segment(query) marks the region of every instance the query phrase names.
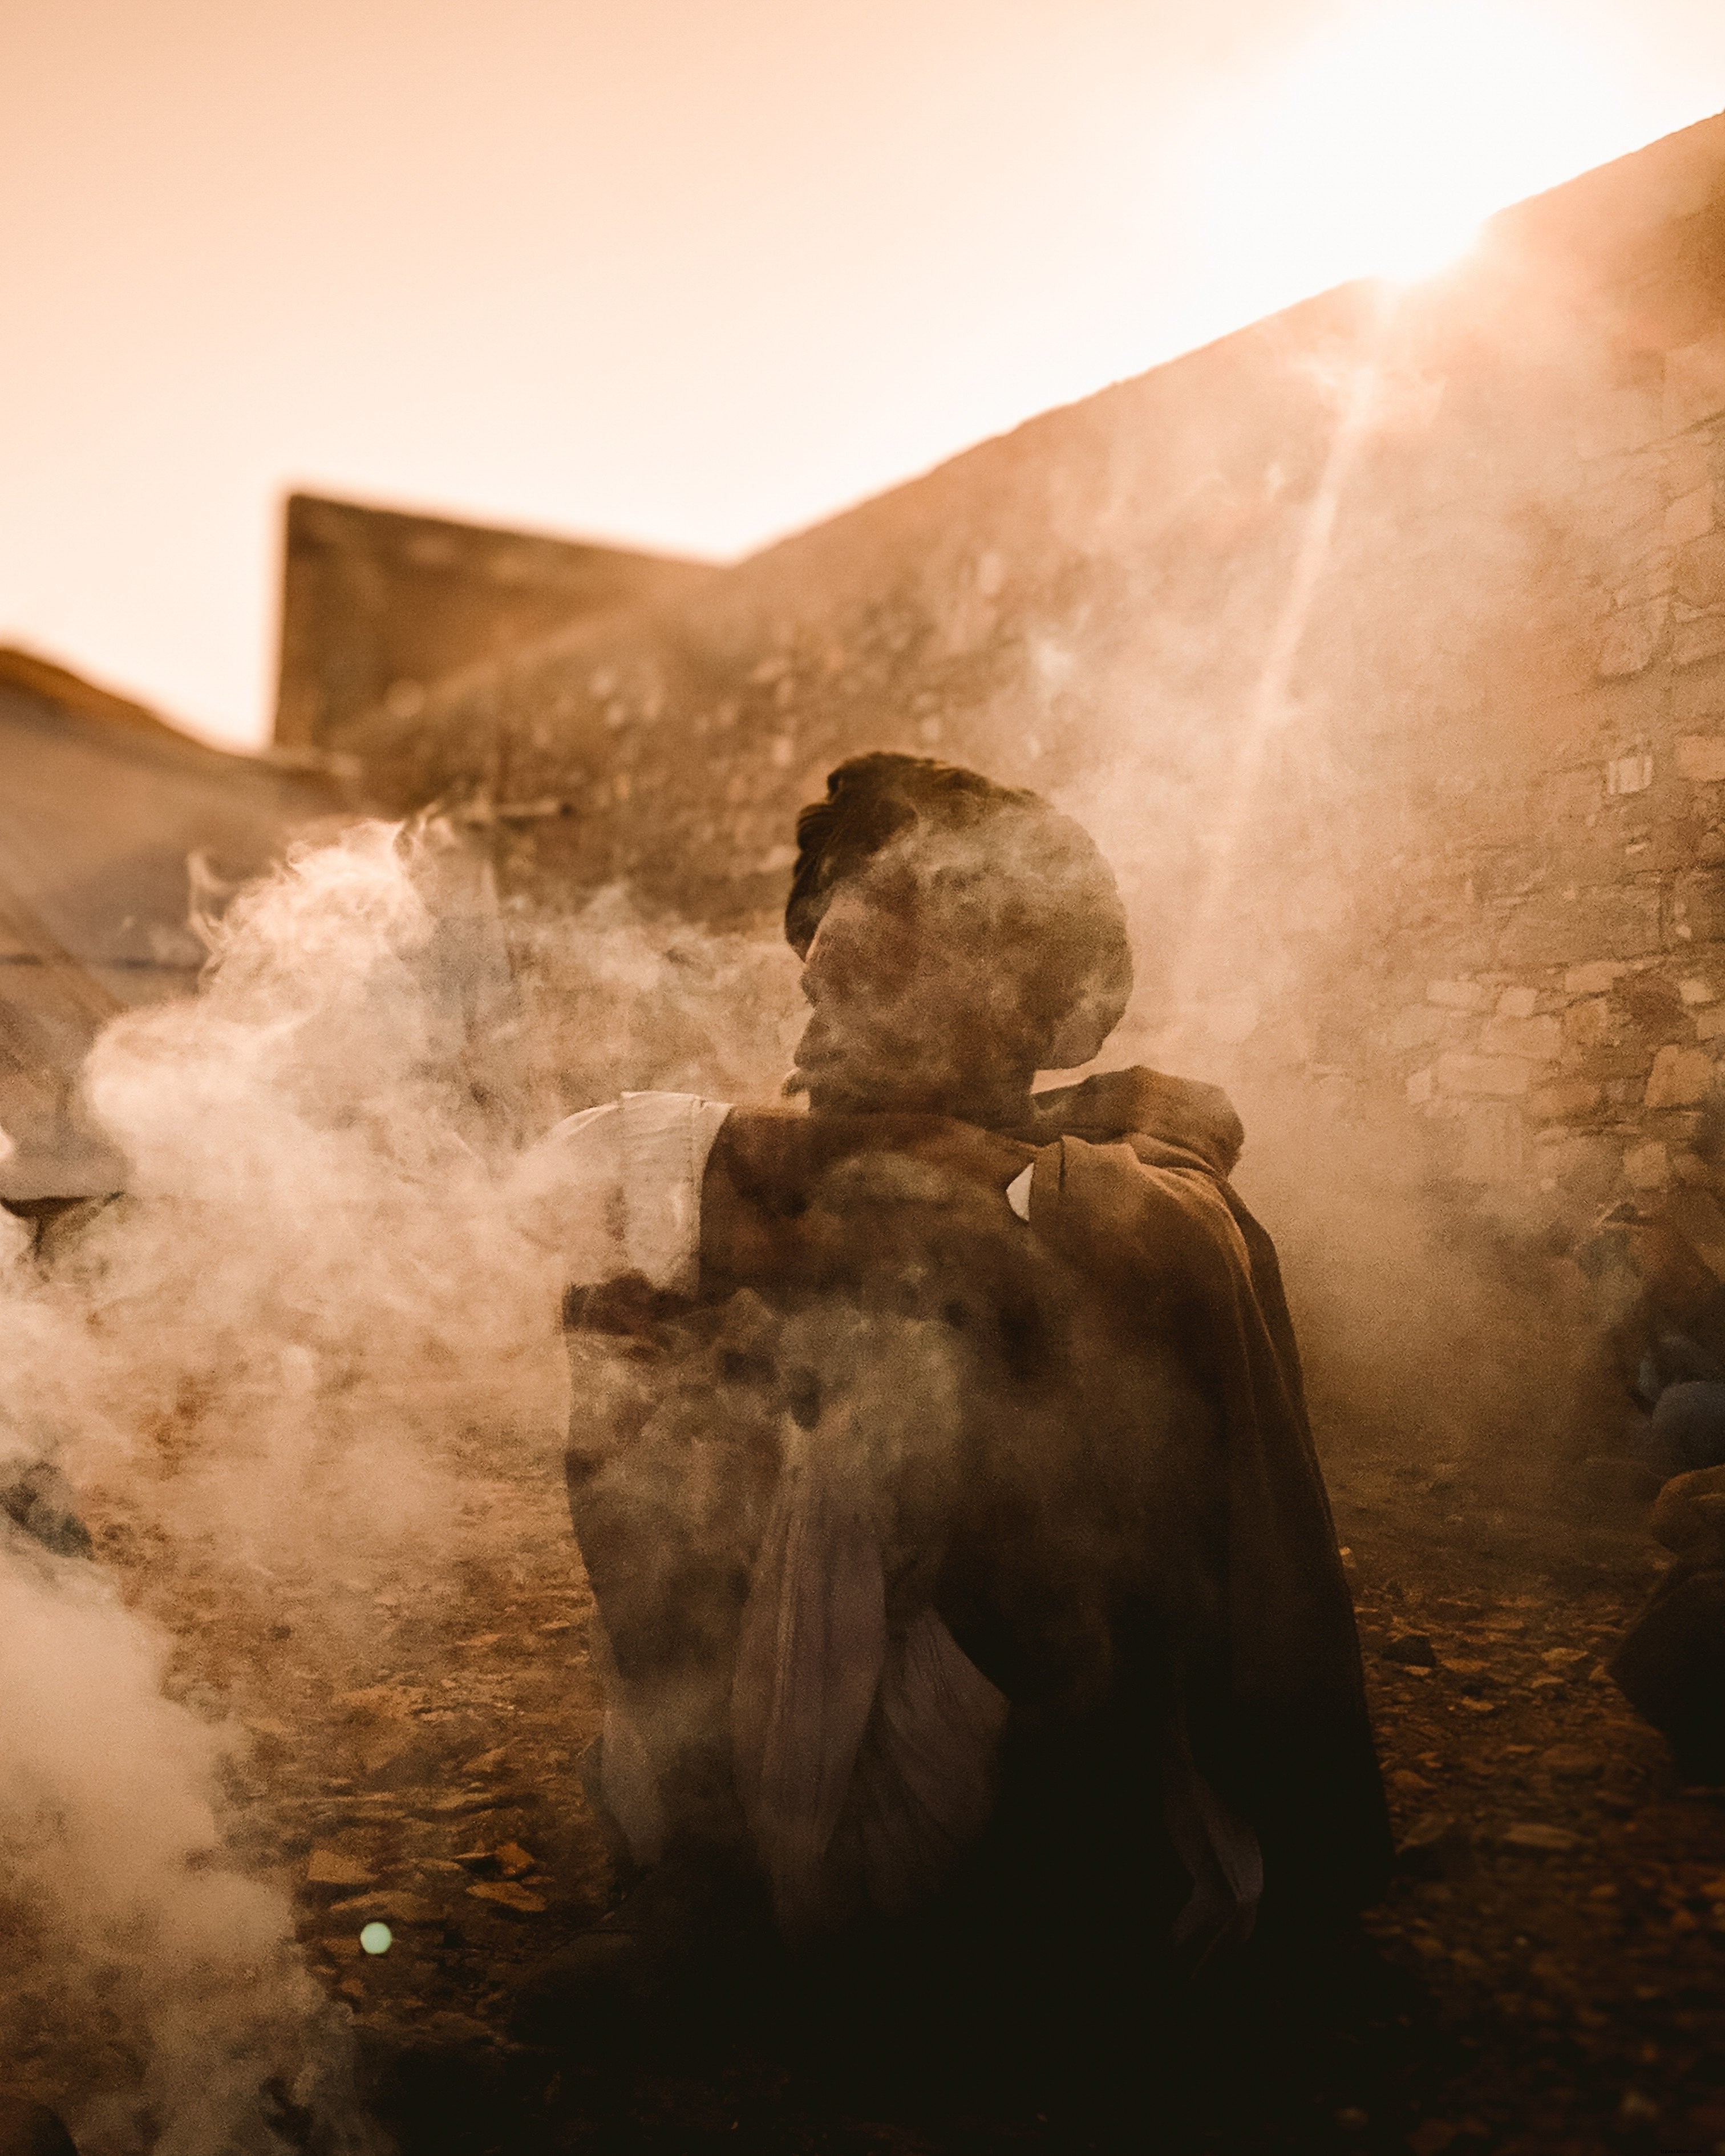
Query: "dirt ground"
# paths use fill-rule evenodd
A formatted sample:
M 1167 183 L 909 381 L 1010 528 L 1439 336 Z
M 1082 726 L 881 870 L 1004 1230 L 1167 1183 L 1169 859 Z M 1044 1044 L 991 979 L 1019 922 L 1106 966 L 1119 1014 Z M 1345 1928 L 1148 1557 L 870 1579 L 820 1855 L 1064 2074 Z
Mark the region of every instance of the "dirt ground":
M 1210 2031 L 1216 2102 L 1169 2107 L 1152 2047 L 1126 2067 L 1109 2112 L 1060 2116 L 971 2096 L 956 2110 L 906 2117 L 807 2073 L 758 2030 L 691 2056 L 601 2057 L 562 2074 L 506 2043 L 503 2023 L 524 1973 L 593 1920 L 614 1892 L 605 1849 L 579 1791 L 574 1765 L 598 1722 L 584 1625 L 591 1606 L 570 1540 L 556 1466 L 501 1481 L 476 1440 L 465 1455 L 464 1560 L 347 1583 L 350 1645 L 333 1658 L 326 1644 L 328 1584 L 274 1582 L 267 1605 L 241 1599 L 215 1563 L 187 1576 L 110 1496 L 91 1504 L 100 1557 L 181 1641 L 172 1686 L 203 1712 L 237 1713 L 249 1735 L 229 1786 L 231 1841 L 247 1866 L 290 1885 L 310 1965 L 354 2018 L 376 2106 L 408 2156 L 498 2150 L 896 2152 L 947 2156 L 1071 2148 L 1413 2152 L 1411 2156 L 1594 2156 L 1594 2152 L 1725 2151 L 1725 1793 L 1677 1786 L 1660 1739 L 1637 1722 L 1603 1672 L 1603 1658 L 1656 1578 L 1659 1554 L 1633 1505 L 1618 1500 L 1592 1517 L 1494 1510 L 1462 1482 L 1358 1470 L 1332 1474 L 1402 1861 L 1346 1974 L 1290 2021 L 1263 2005 Z M 47 2030 L 14 2073 L 29 2094 L 76 2097 L 76 2032 Z M 394 1935 L 387 1953 L 363 1952 L 361 1928 L 381 1918 Z

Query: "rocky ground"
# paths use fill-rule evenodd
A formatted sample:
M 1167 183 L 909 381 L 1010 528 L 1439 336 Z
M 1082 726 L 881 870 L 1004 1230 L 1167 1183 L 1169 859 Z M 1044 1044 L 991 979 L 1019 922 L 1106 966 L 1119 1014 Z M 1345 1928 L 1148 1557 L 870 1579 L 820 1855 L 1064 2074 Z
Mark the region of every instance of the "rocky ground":
M 1641 1531 L 1643 1509 L 1618 1498 L 1540 1513 L 1473 1509 L 1465 1489 L 1407 1476 L 1363 1497 L 1344 1481 L 1337 1491 L 1377 1724 L 1402 1855 L 1397 1883 L 1367 1924 L 1388 1965 L 1417 1978 L 1430 2005 L 1430 2055 L 1410 2060 L 1385 2117 L 1358 2126 L 1362 2141 L 1434 2156 L 1440 2150 L 1584 2153 L 1611 2148 L 1713 2152 L 1725 2143 L 1725 1791 L 1680 1785 L 1662 1741 L 1638 1721 L 1606 1676 L 1605 1657 L 1655 1582 L 1663 1555 Z
M 561 2076 L 503 2041 L 507 2008 L 524 1972 L 588 1922 L 613 1891 L 606 1853 L 574 1771 L 598 1715 L 583 1625 L 589 1609 L 554 1473 L 490 1480 L 480 1450 L 468 1460 L 459 1563 L 403 1563 L 362 1581 L 274 1582 L 267 1604 L 240 1598 L 218 1568 L 170 1568 L 116 1502 L 94 1507 L 100 1545 L 134 1599 L 172 1625 L 181 1642 L 173 1685 L 206 1712 L 237 1712 L 249 1735 L 230 1777 L 231 1840 L 247 1866 L 291 1885 L 305 1955 L 357 2028 L 376 2104 L 410 2156 L 446 2151 L 921 2151 L 934 2156 L 1077 2147 L 1411 2151 L 1413 2156 L 1594 2156 L 1594 2152 L 1725 2152 L 1725 1795 L 1676 1784 L 1661 1741 L 1636 1722 L 1604 1674 L 1604 1657 L 1655 1577 L 1659 1553 L 1620 1502 L 1602 1521 L 1491 1508 L 1458 1481 L 1341 1471 L 1337 1495 L 1403 1861 L 1361 1955 L 1293 2020 L 1260 2004 L 1211 2035 L 1214 2093 L 1171 2112 L 1155 2071 L 1097 2113 L 1045 2114 L 970 2095 L 957 2115 L 896 2116 L 881 2100 L 814 2079 L 762 2037 L 729 2039 L 691 2060 L 604 2058 Z M 23 2063 L 27 2093 L 75 2096 L 76 2049 L 63 2031 Z M 362 1949 L 361 1928 L 383 1921 L 393 1939 L 380 1956 Z M 331 1649 L 330 1595 L 348 1601 L 341 1650 Z

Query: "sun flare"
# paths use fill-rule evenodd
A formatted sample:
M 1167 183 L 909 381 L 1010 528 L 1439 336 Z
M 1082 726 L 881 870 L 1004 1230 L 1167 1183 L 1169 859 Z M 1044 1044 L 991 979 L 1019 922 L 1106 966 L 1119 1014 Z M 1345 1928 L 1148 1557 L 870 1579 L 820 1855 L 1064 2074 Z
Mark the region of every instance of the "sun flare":
M 1496 210 L 1570 177 L 1622 147 L 1625 92 L 1576 18 L 1532 0 L 1407 0 L 1353 9 L 1307 46 L 1262 94 L 1209 169 L 1218 259 L 1243 287 L 1276 289 L 1281 301 L 1363 275 L 1407 282 L 1434 274 L 1466 252 L 1484 219 Z

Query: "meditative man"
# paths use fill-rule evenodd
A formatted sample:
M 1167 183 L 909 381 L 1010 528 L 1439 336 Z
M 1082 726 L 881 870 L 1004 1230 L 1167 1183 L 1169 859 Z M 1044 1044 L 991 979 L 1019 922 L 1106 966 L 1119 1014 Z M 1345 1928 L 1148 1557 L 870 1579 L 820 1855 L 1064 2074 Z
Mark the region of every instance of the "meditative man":
M 1034 795 L 930 760 L 876 753 L 843 764 L 803 815 L 786 926 L 811 1008 L 791 1084 L 808 1104 L 755 1109 L 649 1093 L 570 1118 L 530 1156 L 524 1182 L 567 1259 L 574 1405 L 569 1462 L 572 1507 L 611 1664 L 600 1786 L 645 1881 L 585 1960 L 642 1981 L 701 1934 L 734 1928 L 752 1891 L 790 1949 L 915 1940 L 933 1965 L 1159 1972 L 1225 1960 L 1262 1922 L 1298 1927 L 1358 1907 L 1383 1877 L 1389 1840 L 1351 1615 L 1271 1245 L 1228 1187 L 1241 1128 L 1219 1091 L 1136 1069 L 1033 1095 L 1034 1074 L 1089 1061 L 1120 1018 L 1132 983 L 1124 914 L 1111 874 L 1085 832 Z

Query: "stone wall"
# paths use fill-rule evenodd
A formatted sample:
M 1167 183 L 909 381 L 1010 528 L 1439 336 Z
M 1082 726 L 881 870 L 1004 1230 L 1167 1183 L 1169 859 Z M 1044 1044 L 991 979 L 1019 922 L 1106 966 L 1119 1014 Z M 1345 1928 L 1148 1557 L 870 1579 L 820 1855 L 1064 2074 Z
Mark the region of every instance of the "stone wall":
M 506 886 L 552 899 L 619 878 L 686 916 L 769 928 L 785 887 L 793 814 L 841 755 L 875 745 L 937 752 L 1050 792 L 1089 820 L 1119 866 L 1135 914 L 1143 980 L 1119 1045 L 1269 1096 L 1291 1090 L 1417 1155 L 1422 1177 L 1534 1235 L 1586 1221 L 1621 1194 L 1663 1195 L 1725 1260 L 1712 1134 L 1725 1079 L 1725 120 L 1709 121 L 1497 218 L 1468 261 L 1426 287 L 1347 287 L 1029 425 L 733 569 L 467 675 L 406 722 L 378 707 L 328 731 L 398 805 L 439 799 L 492 834 Z
M 583 619 L 605 613 L 659 590 L 680 588 L 702 573 L 699 564 L 295 494 L 286 502 L 283 599 L 275 742 L 285 747 L 326 746 L 357 712 L 386 701 L 400 721 L 412 721 L 431 686 L 471 663 L 493 659 Z

